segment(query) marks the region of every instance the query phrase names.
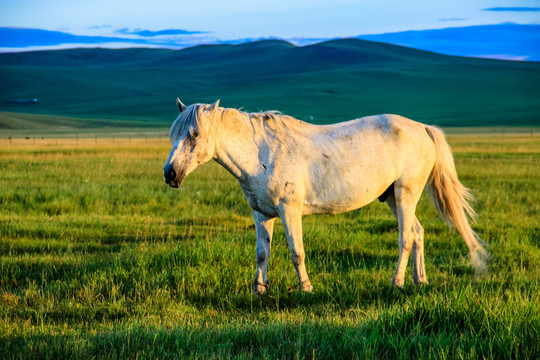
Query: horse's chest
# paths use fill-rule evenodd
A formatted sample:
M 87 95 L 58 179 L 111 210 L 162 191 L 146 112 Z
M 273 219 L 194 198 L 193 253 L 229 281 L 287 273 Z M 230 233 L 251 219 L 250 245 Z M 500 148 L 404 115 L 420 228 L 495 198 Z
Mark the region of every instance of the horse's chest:
M 248 183 L 239 183 L 249 204 L 252 209 L 268 215 L 277 216 L 277 206 L 279 203 L 279 192 L 275 185 L 271 186 L 272 184 L 267 181 L 258 180 L 260 181 L 252 181 Z

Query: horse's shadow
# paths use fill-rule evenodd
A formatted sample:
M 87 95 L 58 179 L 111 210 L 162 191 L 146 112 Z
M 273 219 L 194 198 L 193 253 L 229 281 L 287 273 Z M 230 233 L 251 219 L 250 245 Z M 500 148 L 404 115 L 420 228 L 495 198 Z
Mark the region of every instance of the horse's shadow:
M 429 286 L 417 287 L 409 284 L 402 290 L 390 284 L 395 257 L 390 255 L 382 255 L 372 254 L 362 251 L 352 251 L 348 249 L 337 249 L 330 252 L 321 250 L 307 251 L 313 262 L 325 262 L 324 258 L 332 260 L 332 271 L 312 272 L 312 284 L 314 288 L 311 293 L 301 292 L 293 281 L 289 284 L 282 281 L 276 284 L 271 283 L 267 291 L 259 296 L 251 293 L 251 283 L 246 283 L 246 288 L 241 293 L 220 289 L 210 290 L 205 293 L 195 293 L 185 292 L 183 296 L 191 306 L 201 310 L 211 307 L 225 311 L 230 311 L 242 314 L 249 314 L 253 312 L 284 310 L 293 310 L 301 308 L 314 313 L 319 313 L 330 307 L 336 309 L 345 311 L 354 308 L 366 308 L 374 304 L 383 305 L 390 305 L 406 301 L 407 297 L 422 292 L 429 291 Z
M 301 309 L 308 312 L 321 315 L 329 310 L 341 312 L 356 309 L 368 308 L 374 305 L 381 306 L 387 306 L 405 303 L 409 297 L 419 293 L 425 293 L 431 291 L 429 286 L 418 287 L 406 286 L 403 290 L 391 285 L 389 281 L 379 280 L 364 288 L 358 289 L 331 287 L 324 287 L 316 283 L 311 293 L 299 292 L 295 286 L 282 286 L 270 287 L 268 291 L 262 295 L 252 295 L 249 290 L 241 294 L 185 294 L 185 298 L 190 305 L 202 311 L 210 307 L 243 315 L 271 311 L 280 311 Z

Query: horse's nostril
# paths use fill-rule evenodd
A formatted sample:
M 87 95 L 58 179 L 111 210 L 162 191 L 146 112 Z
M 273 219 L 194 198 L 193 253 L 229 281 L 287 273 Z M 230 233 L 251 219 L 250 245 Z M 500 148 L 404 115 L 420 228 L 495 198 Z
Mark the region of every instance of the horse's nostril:
M 166 181 L 170 181 L 175 179 L 177 174 L 176 174 L 175 170 L 172 167 L 168 169 L 165 169 L 164 174 L 164 178 L 165 176 Z

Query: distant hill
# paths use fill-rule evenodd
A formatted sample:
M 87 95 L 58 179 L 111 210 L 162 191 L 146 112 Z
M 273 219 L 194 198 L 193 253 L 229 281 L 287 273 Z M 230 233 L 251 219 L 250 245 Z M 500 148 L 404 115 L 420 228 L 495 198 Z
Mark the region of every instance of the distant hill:
M 396 113 L 427 123 L 449 126 L 540 125 L 540 63 L 492 60 L 449 56 L 393 45 L 356 39 L 343 39 L 299 47 L 284 41 L 271 40 L 235 45 L 204 45 L 176 51 L 160 49 L 83 49 L 0 54 L 0 112 L 59 115 L 71 118 L 115 119 L 111 126 L 129 125 L 162 126 L 171 122 L 177 114 L 174 101 L 178 95 L 184 103 L 212 102 L 219 98 L 223 107 L 240 107 L 252 111 L 276 109 L 299 118 L 317 123 L 330 123 L 378 113 Z M 40 100 L 37 104 L 12 104 L 7 101 L 27 98 Z M 0 127 L 6 127 L 5 122 L 0 121 Z
M 540 24 L 529 24 L 525 25 L 509 23 L 502 24 L 459 27 L 430 30 L 408 31 L 403 32 L 358 36 L 362 39 L 377 41 L 431 51 L 443 54 L 490 58 L 536 61 L 540 61 Z
M 361 35 L 356 38 L 410 47 L 450 55 L 519 60 L 540 61 L 540 24 L 526 24 L 502 23 L 498 24 L 456 27 L 437 29 L 429 29 L 370 35 Z M 175 49 L 189 47 L 203 43 L 216 42 L 217 40 L 205 32 L 174 29 L 167 29 L 159 31 L 150 31 L 146 30 L 132 31 L 125 29 L 115 32 L 115 36 L 97 36 L 77 35 L 65 32 L 26 28 L 0 27 L 0 52 L 22 51 L 26 48 L 30 50 L 45 50 L 92 46 L 97 47 L 155 47 Z M 290 41 L 298 45 L 306 45 L 332 39 L 310 38 L 295 38 Z M 238 44 L 262 39 L 229 39 L 218 41 L 219 43 Z M 159 36 L 162 35 L 178 35 L 182 36 Z

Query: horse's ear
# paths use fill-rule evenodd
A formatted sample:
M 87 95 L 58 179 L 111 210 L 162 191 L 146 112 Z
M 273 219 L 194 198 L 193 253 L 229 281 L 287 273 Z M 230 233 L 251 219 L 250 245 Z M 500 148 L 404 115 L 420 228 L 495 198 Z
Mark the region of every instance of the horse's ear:
M 212 111 L 216 109 L 219 105 L 220 100 L 218 99 L 217 101 L 210 106 L 209 110 Z
M 182 102 L 181 102 L 179 98 L 177 98 L 176 102 L 180 113 L 187 108 L 186 107 Z

